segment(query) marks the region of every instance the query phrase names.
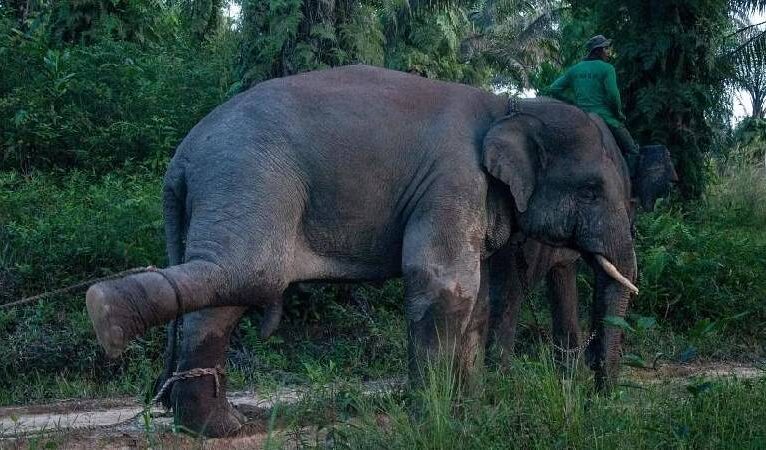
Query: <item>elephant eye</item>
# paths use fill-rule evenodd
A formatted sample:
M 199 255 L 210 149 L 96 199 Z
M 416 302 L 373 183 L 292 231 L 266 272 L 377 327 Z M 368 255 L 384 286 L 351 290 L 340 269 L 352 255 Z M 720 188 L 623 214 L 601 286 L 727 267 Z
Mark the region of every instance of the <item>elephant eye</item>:
M 601 192 L 601 187 L 599 183 L 595 182 L 587 182 L 579 187 L 578 191 L 578 195 L 582 200 L 589 201 L 595 201 L 599 196 Z

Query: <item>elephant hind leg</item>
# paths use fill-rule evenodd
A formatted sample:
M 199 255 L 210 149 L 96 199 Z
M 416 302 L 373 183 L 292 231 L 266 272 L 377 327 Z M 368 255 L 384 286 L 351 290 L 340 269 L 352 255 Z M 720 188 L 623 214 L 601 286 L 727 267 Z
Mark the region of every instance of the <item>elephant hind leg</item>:
M 177 422 L 190 430 L 211 437 L 220 437 L 230 435 L 238 430 L 245 421 L 244 416 L 231 406 L 226 397 L 226 375 L 220 374 L 216 378 L 212 375 L 208 375 L 176 381 L 171 388 L 169 397 Z M 182 323 L 178 373 L 200 368 L 205 369 L 225 368 L 227 351 L 231 333 L 245 311 L 246 307 L 220 307 L 206 309 L 185 315 Z
M 228 263 L 224 265 L 202 260 L 193 260 L 183 264 L 163 269 L 98 283 L 92 286 L 86 294 L 86 303 L 98 340 L 110 356 L 117 357 L 132 339 L 141 335 L 151 327 L 161 325 L 182 315 L 211 307 L 236 306 L 279 306 L 283 292 L 288 283 L 283 272 L 276 269 L 268 270 L 251 269 L 246 262 Z M 278 314 L 269 314 L 275 321 L 270 322 L 271 327 L 278 322 Z M 272 263 L 254 266 L 270 268 L 277 265 Z
M 487 342 L 487 350 L 497 352 L 495 356 L 500 364 L 504 366 L 510 365 L 514 349 L 517 327 L 521 306 L 527 294 L 528 279 L 523 279 L 526 275 L 526 267 L 520 266 L 518 254 L 521 250 L 518 246 L 507 245 L 491 257 L 489 261 L 489 280 L 490 288 L 489 292 L 490 316 L 489 334 Z

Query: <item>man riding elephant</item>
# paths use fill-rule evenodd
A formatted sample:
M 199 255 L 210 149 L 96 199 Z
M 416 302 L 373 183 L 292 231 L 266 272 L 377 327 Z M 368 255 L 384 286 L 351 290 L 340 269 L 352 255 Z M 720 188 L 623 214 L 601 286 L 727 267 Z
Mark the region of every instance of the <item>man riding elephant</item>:
M 543 92 L 545 94 L 566 102 L 574 104 L 586 111 L 599 115 L 609 127 L 628 164 L 632 177 L 638 165 L 639 149 L 626 127 L 624 123 L 626 119 L 623 113 L 614 67 L 608 61 L 610 57 L 611 41 L 602 35 L 597 35 L 587 41 L 586 46 L 588 53 L 584 60 L 569 69 Z M 570 97 L 568 90 L 574 95 Z

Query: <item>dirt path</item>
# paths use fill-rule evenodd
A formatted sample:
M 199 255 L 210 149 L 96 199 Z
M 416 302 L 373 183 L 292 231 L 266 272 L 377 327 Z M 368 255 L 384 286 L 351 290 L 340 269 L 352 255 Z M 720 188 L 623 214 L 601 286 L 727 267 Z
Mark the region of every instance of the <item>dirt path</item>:
M 206 449 L 241 448 L 261 448 L 271 439 L 276 439 L 289 447 L 295 447 L 298 441 L 319 442 L 323 439 L 322 431 L 312 426 L 289 430 L 276 427 L 269 433 L 269 412 L 276 404 L 285 405 L 293 404 L 311 394 L 306 388 L 280 389 L 270 395 L 260 395 L 250 392 L 229 392 L 229 400 L 251 420 L 237 438 L 196 440 L 188 435 L 172 432 L 172 416 L 162 409 L 154 408 L 147 412 L 135 400 L 128 398 L 65 401 L 52 404 L 0 408 L 0 448 L 25 448 L 51 442 L 58 448 L 77 449 L 116 448 L 202 448 Z M 626 379 L 640 383 L 680 382 L 692 377 L 712 378 L 731 377 L 742 379 L 766 376 L 765 368 L 752 365 L 727 363 L 709 363 L 692 365 L 666 364 L 655 370 L 633 369 L 626 372 Z M 364 384 L 363 392 L 368 395 L 391 391 L 402 386 L 401 380 L 385 380 Z
M 244 391 L 228 393 L 228 398 L 234 406 L 247 416 L 249 421 L 238 436 L 231 438 L 198 440 L 188 435 L 172 432 L 173 424 L 172 415 L 160 408 L 155 407 L 147 411 L 132 398 L 64 401 L 52 404 L 5 407 L 0 407 L 0 449 L 38 447 L 49 448 L 39 444 L 50 444 L 54 448 L 78 449 L 115 448 L 147 448 L 152 447 L 185 449 L 190 448 L 219 449 L 242 448 L 262 448 L 270 438 L 288 445 L 298 440 L 315 442 L 323 438 L 323 433 L 315 427 L 286 430 L 277 425 L 270 436 L 268 420 L 272 409 L 275 405 L 285 406 L 294 404 L 310 395 L 315 395 L 306 388 L 284 388 L 266 396 Z M 369 395 L 389 392 L 402 386 L 401 380 L 384 380 L 365 383 L 362 393 Z M 328 391 L 332 392 L 333 386 L 327 386 Z
M 635 381 L 647 383 L 655 383 L 679 381 L 694 377 L 711 378 L 731 378 L 748 379 L 766 376 L 766 365 L 762 365 L 758 366 L 750 364 L 725 362 L 711 362 L 713 363 L 695 364 L 662 364 L 656 369 L 631 369 L 626 376 Z

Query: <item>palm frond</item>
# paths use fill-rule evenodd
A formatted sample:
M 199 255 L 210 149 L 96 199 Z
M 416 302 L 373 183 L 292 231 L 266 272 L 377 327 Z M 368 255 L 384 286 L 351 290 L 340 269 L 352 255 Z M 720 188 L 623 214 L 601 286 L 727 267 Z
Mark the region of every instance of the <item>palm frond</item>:
M 561 20 L 561 14 L 567 7 L 562 7 L 553 9 L 543 10 L 526 25 L 518 36 L 517 40 L 521 43 L 529 43 L 539 39 L 549 39 L 557 36 L 557 32 L 554 26 Z
M 743 64 L 766 64 L 766 29 L 750 28 L 748 32 L 743 34 L 739 44 L 732 50 L 726 54 L 726 58 L 738 65 Z
M 566 8 L 559 0 L 488 0 L 469 14 L 476 31 L 467 36 L 460 45 L 462 59 L 467 60 L 484 57 L 503 69 L 509 79 L 523 87 L 527 87 L 530 73 L 544 61 L 556 60 L 559 44 L 559 32 L 557 27 Z
M 766 0 L 731 0 L 731 7 L 736 9 L 737 8 L 753 12 L 761 12 L 766 11 Z

